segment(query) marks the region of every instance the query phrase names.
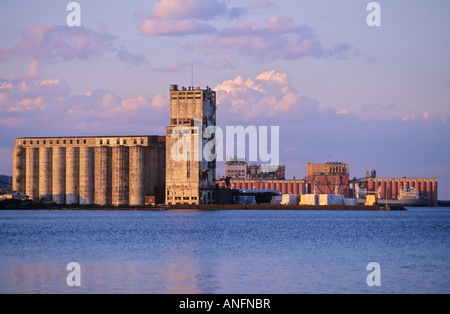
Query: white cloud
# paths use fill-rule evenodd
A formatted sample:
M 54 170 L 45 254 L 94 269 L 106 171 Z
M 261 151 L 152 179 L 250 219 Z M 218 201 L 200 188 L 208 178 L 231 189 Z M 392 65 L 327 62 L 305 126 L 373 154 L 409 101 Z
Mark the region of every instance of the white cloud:
M 220 107 L 225 109 L 229 113 L 248 119 L 274 117 L 284 115 L 294 110 L 299 109 L 301 96 L 297 91 L 290 86 L 287 75 L 276 71 L 268 71 L 260 74 L 255 79 L 239 76 L 232 80 L 225 81 L 214 88 L 218 94 L 218 100 Z

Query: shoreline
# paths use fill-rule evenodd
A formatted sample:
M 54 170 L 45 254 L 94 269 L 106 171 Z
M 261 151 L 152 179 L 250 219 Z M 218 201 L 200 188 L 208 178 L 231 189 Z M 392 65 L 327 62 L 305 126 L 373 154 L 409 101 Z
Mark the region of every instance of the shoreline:
M 51 203 L 29 202 L 10 202 L 0 203 L 0 210 L 44 210 L 67 211 L 155 211 L 209 211 L 232 210 L 247 210 L 284 211 L 288 210 L 297 211 L 406 211 L 407 209 L 402 206 L 391 206 L 387 208 L 383 205 L 367 206 L 361 205 L 355 206 L 339 205 L 319 206 L 297 205 L 175 205 L 169 206 L 165 205 L 147 206 L 94 206 L 90 205 L 82 206 L 78 205 L 68 206 L 66 205 L 62 206 Z

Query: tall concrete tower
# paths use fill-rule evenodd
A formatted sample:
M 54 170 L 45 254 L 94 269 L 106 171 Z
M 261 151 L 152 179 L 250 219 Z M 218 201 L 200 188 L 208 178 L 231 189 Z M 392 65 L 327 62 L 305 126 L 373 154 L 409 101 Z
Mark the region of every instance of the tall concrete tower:
M 170 91 L 170 125 L 167 129 L 166 146 L 166 205 L 187 205 L 210 204 L 215 203 L 216 175 L 216 159 L 206 158 L 203 153 L 211 138 L 204 138 L 203 134 L 207 128 L 216 126 L 216 93 L 208 87 L 204 90 L 184 87 L 180 90 L 177 85 L 172 85 Z

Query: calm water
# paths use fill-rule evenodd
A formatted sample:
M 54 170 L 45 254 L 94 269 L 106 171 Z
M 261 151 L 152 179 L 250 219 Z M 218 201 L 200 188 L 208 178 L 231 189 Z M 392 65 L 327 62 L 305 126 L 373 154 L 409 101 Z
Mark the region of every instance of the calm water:
M 149 212 L 94 211 L 70 212 L 48 211 L 0 211 L 0 293 L 156 293 L 257 294 L 276 293 L 286 294 L 309 293 L 450 293 L 450 208 L 427 208 L 398 212 L 239 211 L 195 212 Z M 82 288 L 71 288 L 66 285 L 67 266 L 71 261 L 81 264 Z M 381 287 L 369 288 L 365 281 L 369 273 L 365 268 L 371 261 L 381 264 Z

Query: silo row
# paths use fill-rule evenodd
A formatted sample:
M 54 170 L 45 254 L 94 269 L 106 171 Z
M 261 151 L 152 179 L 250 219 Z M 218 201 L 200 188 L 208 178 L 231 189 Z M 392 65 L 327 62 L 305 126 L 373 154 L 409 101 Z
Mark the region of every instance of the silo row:
M 148 151 L 143 146 L 128 146 L 105 147 L 54 147 L 28 148 L 18 147 L 14 149 L 13 168 L 13 189 L 24 192 L 34 200 L 52 201 L 58 204 L 77 205 L 112 205 L 116 206 L 127 205 L 144 205 L 148 187 L 147 170 Z

